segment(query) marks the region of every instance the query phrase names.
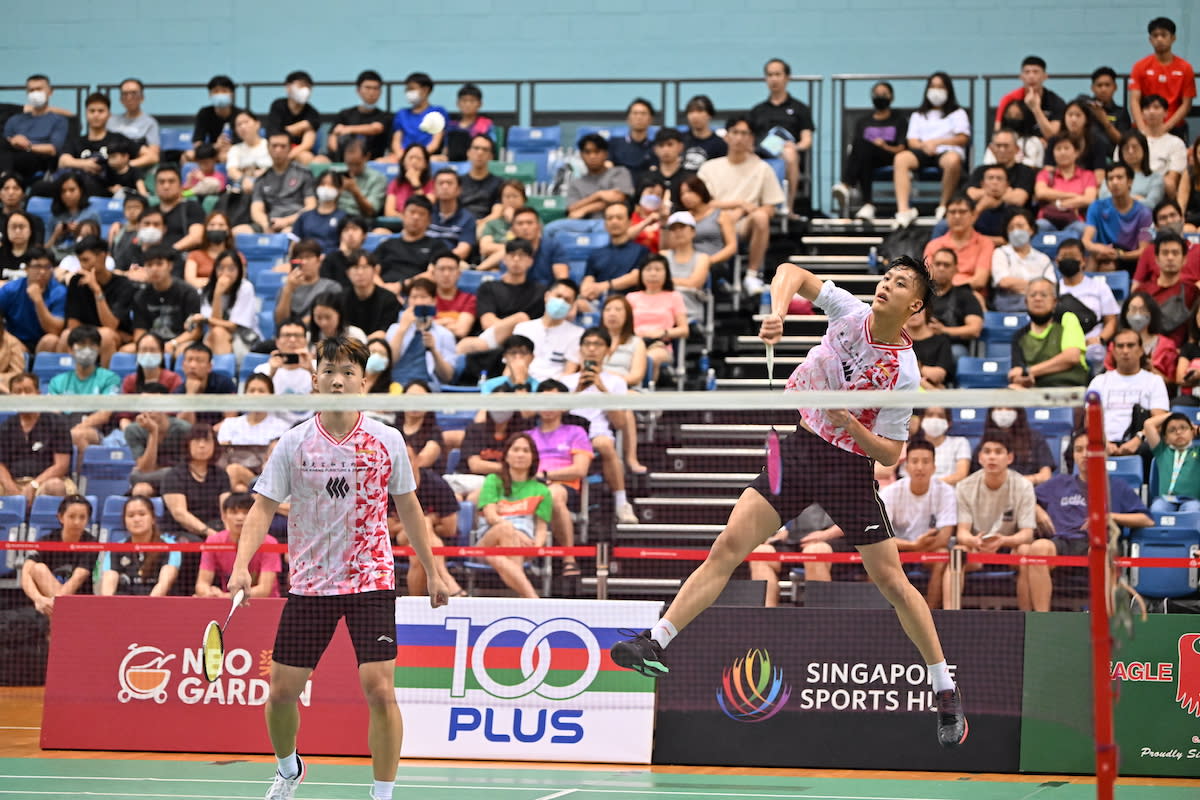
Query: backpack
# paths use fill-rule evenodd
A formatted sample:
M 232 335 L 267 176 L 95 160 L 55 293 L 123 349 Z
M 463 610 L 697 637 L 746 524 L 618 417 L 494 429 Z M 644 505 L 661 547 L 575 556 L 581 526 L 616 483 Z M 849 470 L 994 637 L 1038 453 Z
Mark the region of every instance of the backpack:
M 913 225 L 895 230 L 887 235 L 879 246 L 880 272 L 884 271 L 886 264 L 901 256 L 908 255 L 919 261 L 923 260 L 924 249 L 930 239 L 930 232 L 926 229 Z
M 1097 314 L 1074 295 L 1064 294 L 1059 297 L 1055 307 L 1055 316 L 1060 321 L 1063 314 L 1067 312 L 1073 313 L 1079 321 L 1081 327 L 1085 334 L 1094 328 L 1099 321 Z

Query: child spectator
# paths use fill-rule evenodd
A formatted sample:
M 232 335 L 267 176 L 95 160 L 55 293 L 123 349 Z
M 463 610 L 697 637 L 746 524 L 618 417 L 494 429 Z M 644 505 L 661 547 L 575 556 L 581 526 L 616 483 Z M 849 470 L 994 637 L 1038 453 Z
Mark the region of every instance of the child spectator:
M 1146 444 L 1150 447 L 1154 457 L 1154 466 L 1158 474 L 1158 494 L 1151 499 L 1150 510 L 1156 513 L 1193 512 L 1200 511 L 1200 450 L 1193 447 L 1196 429 L 1187 415 L 1175 411 L 1164 417 L 1160 415 L 1149 418 L 1143 428 Z

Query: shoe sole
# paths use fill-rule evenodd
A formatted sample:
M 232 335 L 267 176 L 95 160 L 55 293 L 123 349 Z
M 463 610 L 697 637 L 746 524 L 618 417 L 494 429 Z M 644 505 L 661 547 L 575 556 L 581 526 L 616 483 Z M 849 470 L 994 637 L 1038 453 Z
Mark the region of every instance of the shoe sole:
M 967 739 L 969 732 L 969 724 L 966 718 L 964 716 L 964 730 L 962 736 L 957 742 L 947 743 L 939 741 L 943 748 L 948 749 L 953 749 L 962 745 Z
M 660 662 L 647 662 L 635 653 L 629 653 L 627 648 L 621 648 L 619 643 L 610 648 L 610 656 L 615 664 L 623 668 L 629 669 L 647 677 L 656 678 L 669 673 L 669 669 Z M 651 665 L 658 665 L 659 669 Z

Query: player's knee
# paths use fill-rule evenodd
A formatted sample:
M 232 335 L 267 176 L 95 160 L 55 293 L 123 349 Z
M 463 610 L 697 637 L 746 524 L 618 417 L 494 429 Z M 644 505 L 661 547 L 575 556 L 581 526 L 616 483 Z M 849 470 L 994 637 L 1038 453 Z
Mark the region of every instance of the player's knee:
M 368 706 L 374 708 L 384 708 L 397 705 L 394 687 L 384 681 L 372 681 L 363 683 L 363 694 Z

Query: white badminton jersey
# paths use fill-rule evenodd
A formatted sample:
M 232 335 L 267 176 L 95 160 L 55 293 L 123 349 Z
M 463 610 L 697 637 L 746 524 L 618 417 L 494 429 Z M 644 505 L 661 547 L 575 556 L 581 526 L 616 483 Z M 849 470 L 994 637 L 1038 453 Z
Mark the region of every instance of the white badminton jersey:
M 902 330 L 902 345 L 874 342 L 869 331 L 871 307 L 829 281 L 825 281 L 814 303 L 826 312 L 829 322 L 821 342 L 811 350 L 789 378 L 786 391 L 839 390 L 876 391 L 899 390 L 917 390 L 920 386 L 919 366 L 908 334 Z M 846 408 L 866 428 L 879 436 L 898 441 L 906 441 L 912 409 L 896 407 L 874 408 Z M 846 430 L 834 426 L 822 410 L 800 407 L 799 412 L 803 420 L 814 433 L 837 447 L 863 456 L 867 455 Z
M 359 413 L 357 425 L 341 440 L 336 440 L 322 427 L 319 414 L 284 433 L 255 485 L 255 491 L 274 501 L 291 501 L 288 523 L 288 549 L 291 567 L 291 593 L 299 595 L 338 595 L 395 590 L 394 562 L 386 518 L 388 496 L 415 492 L 415 482 L 403 438 L 398 430 Z

